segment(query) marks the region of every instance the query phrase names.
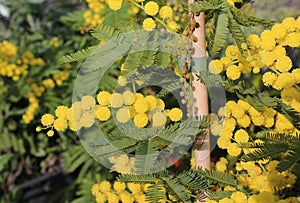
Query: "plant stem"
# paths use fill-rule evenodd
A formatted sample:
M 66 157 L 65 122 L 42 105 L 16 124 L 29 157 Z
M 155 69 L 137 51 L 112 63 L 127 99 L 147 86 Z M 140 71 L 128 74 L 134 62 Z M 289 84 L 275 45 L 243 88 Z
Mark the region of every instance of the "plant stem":
M 193 72 L 192 74 L 193 96 L 196 100 L 194 107 L 197 108 L 197 111 L 194 110 L 194 116 L 198 116 L 198 118 L 208 115 L 208 94 L 206 86 L 199 80 L 197 80 L 197 75 L 200 73 Z M 194 52 L 193 57 L 196 58 L 202 57 L 206 57 L 206 51 L 205 28 L 205 16 L 203 12 L 197 16 L 193 16 L 197 24 L 198 24 L 192 34 L 197 38 L 197 41 L 193 43 Z M 196 168 L 210 169 L 210 147 L 209 130 L 205 130 L 207 131 L 201 135 L 200 134 L 202 141 L 202 145 L 200 149 L 196 146 L 194 152 L 195 164 Z M 188 0 L 189 5 L 194 2 L 194 0 Z M 207 200 L 201 200 L 201 201 L 197 199 L 197 203 L 203 202 Z

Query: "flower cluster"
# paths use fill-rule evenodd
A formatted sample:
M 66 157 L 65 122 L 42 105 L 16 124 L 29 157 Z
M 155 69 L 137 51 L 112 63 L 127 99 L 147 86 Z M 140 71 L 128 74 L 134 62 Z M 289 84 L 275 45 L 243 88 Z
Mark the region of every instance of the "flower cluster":
M 82 32 L 87 32 L 93 28 L 97 27 L 99 25 L 103 24 L 105 16 L 102 14 L 107 12 L 106 9 L 107 9 L 111 10 L 108 12 L 116 11 L 120 10 L 122 8 L 122 4 L 127 3 L 125 4 L 129 4 L 128 2 L 123 2 L 123 0 L 86 0 L 86 1 L 88 5 L 88 9 L 84 12 L 83 16 L 84 20 L 84 23 L 81 29 Z M 130 7 L 126 12 L 129 14 L 136 14 L 139 12 L 139 8 L 130 4 Z
M 146 30 L 151 30 L 155 29 L 157 25 L 156 24 L 155 20 L 162 24 L 163 25 L 169 30 L 172 31 L 176 31 L 179 27 L 174 18 L 173 9 L 169 6 L 167 6 L 167 5 L 160 8 L 159 7 L 159 6 L 156 2 L 152 1 L 150 1 L 145 4 L 144 9 L 145 12 L 149 17 L 144 20 L 143 23 L 143 28 Z M 158 14 L 161 19 L 160 19 L 157 17 L 156 17 Z
M 295 197 L 288 198 L 279 200 L 278 196 L 275 195 L 270 192 L 266 191 L 260 192 L 257 194 L 252 195 L 248 198 L 245 194 L 239 191 L 234 191 L 236 192 L 233 192 L 230 198 L 224 198 L 218 201 L 213 200 L 209 200 L 204 203 L 259 203 L 263 202 L 282 203 L 297 203 L 299 202 L 297 198 Z
M 90 30 L 91 28 L 95 28 L 98 25 L 102 24 L 103 20 L 102 16 L 99 14 L 105 9 L 106 5 L 104 0 L 86 0 L 87 4 L 88 2 L 88 7 L 89 9 L 85 11 L 83 15 L 84 19 L 84 23 L 83 25 L 82 32 L 86 32 Z
M 0 60 L 1 58 L 0 65 L 0 75 L 3 76 L 11 78 L 15 81 L 17 81 L 22 77 L 27 75 L 28 74 L 28 70 L 30 66 L 36 66 L 41 67 L 45 65 L 45 62 L 40 58 L 35 58 L 32 52 L 28 51 L 23 52 L 19 57 L 17 54 L 17 46 L 7 41 L 2 41 L 0 44 Z
M 103 203 L 107 202 L 112 203 L 124 202 L 129 203 L 147 203 L 145 193 L 148 188 L 152 186 L 152 184 L 127 183 L 116 181 L 112 184 L 108 181 L 104 181 L 98 184 L 94 184 L 92 187 L 92 193 L 95 197 L 97 203 Z M 161 200 L 158 202 L 166 202 L 165 200 Z
M 259 127 L 262 128 L 269 129 L 275 132 L 295 134 L 299 132 L 283 115 L 277 112 L 273 109 L 265 107 L 265 110 L 262 112 L 257 111 L 253 106 L 242 100 L 238 100 L 237 102 L 231 100 L 226 103 L 225 107 L 220 108 L 217 114 L 210 114 L 211 126 L 211 133 L 215 136 L 220 136 L 217 142 L 219 147 L 222 149 L 227 149 L 229 155 L 233 156 L 237 156 L 241 154 L 242 150 L 239 146 L 239 144 L 246 143 L 250 141 L 254 141 L 249 133 L 251 133 L 251 128 Z
M 238 50 L 237 46 L 231 45 L 226 49 L 225 56 L 219 60 L 217 59 L 212 61 L 209 66 L 210 71 L 215 74 L 225 73 L 228 79 L 235 81 L 245 75 L 246 78 L 250 74 L 262 74 L 261 82 L 266 87 L 281 91 L 280 94 L 282 99 L 285 103 L 293 108 L 298 112 L 300 112 L 300 92 L 298 86 L 300 82 L 300 68 L 293 67 L 291 58 L 287 55 L 285 47 L 295 48 L 300 47 L 300 16 L 296 19 L 289 17 L 279 23 L 274 25 L 271 30 L 264 30 L 260 36 L 253 34 L 248 37 L 249 47 L 244 43 L 242 47 L 246 56 L 243 56 Z
M 271 202 L 277 203 L 294 202 L 298 202 L 297 197 L 292 197 L 285 199 L 281 199 L 276 195 L 276 191 L 284 189 L 293 187 L 296 181 L 296 176 L 288 171 L 280 172 L 276 170 L 276 166 L 278 165 L 279 161 L 264 161 L 256 162 L 251 161 L 247 162 L 241 162 L 237 163 L 234 170 L 238 172 L 237 178 L 239 183 L 239 187 L 247 188 L 254 192 L 249 194 L 239 191 L 235 188 L 229 187 L 224 187 L 223 190 L 228 190 L 233 192 L 230 197 L 224 198 L 218 201 L 214 200 L 209 200 L 205 203 L 236 203 L 234 202 L 243 203 L 248 203 Z M 221 157 L 214 167 L 220 172 L 228 172 L 232 173 L 234 171 L 228 171 L 228 165 L 229 161 L 225 158 Z
M 182 111 L 178 108 L 174 108 L 169 110 L 165 109 L 164 101 L 151 95 L 145 96 L 140 93 L 134 93 L 128 90 L 123 93 L 114 93 L 112 94 L 106 91 L 100 91 L 97 95 L 97 105 L 94 97 L 87 95 L 82 97 L 81 101 L 74 102 L 70 108 L 63 106 L 58 106 L 55 112 L 56 116 L 55 121 L 53 116 L 52 122 L 44 122 L 44 117 L 52 114 L 46 114 L 41 117 L 41 122 L 44 127 L 54 129 L 58 131 L 63 131 L 69 128 L 74 131 L 81 129 L 83 127 L 91 127 L 96 119 L 100 121 L 106 121 L 111 118 L 112 111 L 116 112 L 116 120 L 121 123 L 126 123 L 131 120 L 132 120 L 135 126 L 142 128 L 150 124 L 154 127 L 164 127 L 168 120 L 175 122 L 180 121 L 182 117 Z
M 165 110 L 165 106 L 164 101 L 153 96 L 152 95 L 144 96 L 140 93 L 134 93 L 128 90 L 127 90 L 121 94 L 119 93 L 115 93 L 111 94 L 105 91 L 99 92 L 97 99 L 100 105 L 109 105 L 114 108 L 117 109 L 116 114 L 116 118 L 118 122 L 122 123 L 126 123 L 132 119 L 135 126 L 142 128 L 146 126 L 151 123 L 153 127 L 161 127 L 165 125 L 167 121 L 167 117 L 172 121 L 179 121 L 182 117 L 182 112 L 179 108 L 174 108 L 170 110 Z

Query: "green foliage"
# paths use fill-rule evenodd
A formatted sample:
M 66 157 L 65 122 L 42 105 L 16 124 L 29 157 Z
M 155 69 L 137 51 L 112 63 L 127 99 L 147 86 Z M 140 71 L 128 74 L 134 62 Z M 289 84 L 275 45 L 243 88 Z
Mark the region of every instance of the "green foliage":
M 233 192 L 231 191 L 216 191 L 218 192 L 213 192 L 209 193 L 209 199 L 217 200 L 221 200 L 222 199 L 231 197 L 231 196 Z
M 101 25 L 97 27 L 93 30 L 91 31 L 91 35 L 95 38 L 99 40 L 104 40 L 106 41 L 118 36 L 120 33 L 119 31 L 112 27 L 107 25 L 101 24 L 103 25 Z
M 279 165 L 278 163 L 277 169 L 281 172 L 286 170 L 290 170 L 298 176 L 299 176 L 300 166 L 300 160 L 298 156 L 300 152 L 299 148 L 300 140 L 300 136 L 298 133 L 296 136 L 285 134 L 281 134 L 269 133 L 265 135 L 265 142 L 261 144 L 248 144 L 242 147 L 253 148 L 257 149 L 253 152 L 242 156 L 242 161 L 256 161 L 271 158 L 271 157 L 279 160 Z
M 273 22 L 253 16 L 248 15 L 242 12 L 238 9 L 229 5 L 226 0 L 206 0 L 202 1 L 199 1 L 191 4 L 190 7 L 194 13 L 206 12 L 206 21 L 213 19 L 213 26 L 209 35 L 207 39 L 208 43 L 208 50 L 213 54 L 217 53 L 226 46 L 226 40 L 228 32 L 230 32 L 237 45 L 242 53 L 245 51 L 240 46 L 244 43 L 248 44 L 244 33 L 240 26 L 255 26 L 259 25 L 268 26 L 272 25 Z
M 59 61 L 61 64 L 66 63 L 74 62 L 79 61 L 81 61 L 85 59 L 89 56 L 91 55 L 91 53 L 99 46 L 91 46 L 93 47 L 89 47 L 85 49 L 78 51 L 74 53 L 72 53 L 61 58 Z
M 215 183 L 221 186 L 231 186 L 236 187 L 238 182 L 237 181 L 235 178 L 230 175 L 226 173 L 221 173 L 213 169 L 211 170 L 205 170 L 199 169 L 198 171 L 200 175 L 204 176 L 205 177 L 213 183 Z
M 169 170 L 164 170 L 159 172 L 143 175 L 128 175 L 122 174 L 118 179 L 125 182 L 133 182 L 142 184 L 149 183 L 153 184 L 146 190 L 146 199 L 151 202 L 158 202 L 157 195 L 159 195 L 160 200 L 165 198 L 165 193 L 164 189 L 176 199 L 176 201 L 192 202 L 193 196 L 199 192 L 207 192 L 210 187 L 210 183 L 205 176 L 199 176 L 199 172 L 190 168 L 189 170 L 184 171 L 175 176 L 170 174 Z

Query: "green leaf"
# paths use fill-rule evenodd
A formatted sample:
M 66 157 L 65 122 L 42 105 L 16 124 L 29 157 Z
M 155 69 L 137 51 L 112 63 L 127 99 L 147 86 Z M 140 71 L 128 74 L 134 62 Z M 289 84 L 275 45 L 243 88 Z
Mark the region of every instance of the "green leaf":
M 202 176 L 199 176 L 198 171 L 191 169 L 190 169 L 179 174 L 176 178 L 178 181 L 186 187 L 193 191 L 199 191 L 204 192 L 208 190 L 210 185 L 209 184 L 206 178 Z
M 229 17 L 229 22 L 228 26 L 233 38 L 239 49 L 242 54 L 244 54 L 244 50 L 241 48 L 243 43 L 248 44 L 249 46 L 249 44 L 243 31 L 240 27 L 238 23 L 231 14 L 227 16 Z
M 152 184 L 154 185 L 149 186 L 145 192 L 146 199 L 146 202 L 152 203 L 156 203 L 160 201 L 161 200 L 166 198 L 165 194 L 165 190 L 164 185 L 158 182 L 159 183 Z
M 214 54 L 218 53 L 221 49 L 222 48 L 226 45 L 229 29 L 228 30 L 228 25 L 229 21 L 228 16 L 225 12 L 221 12 L 219 13 L 221 14 L 217 15 L 215 23 L 215 33 L 212 35 L 213 37 L 211 48 L 212 53 Z
M 14 155 L 10 153 L 6 153 L 8 154 L 0 155 L 0 171 L 2 171 L 7 164 L 8 164 L 10 160 L 13 156 Z
M 192 10 L 193 12 L 198 13 L 212 11 L 216 11 L 221 9 L 222 7 L 221 5 L 217 5 L 209 2 L 210 1 L 198 1 L 200 2 L 196 2 L 189 4 L 189 6 Z
M 150 173 L 154 171 L 157 171 L 157 165 L 155 164 L 158 158 L 159 154 L 158 149 L 156 143 L 152 140 L 142 142 L 137 148 L 136 151 L 135 168 L 138 173 Z
M 166 181 L 167 185 L 166 185 L 169 190 L 170 190 L 171 194 L 172 194 L 179 199 L 181 200 L 179 201 L 187 202 L 191 202 L 191 198 L 188 192 L 186 192 L 186 188 L 182 185 L 178 183 L 175 179 L 170 180 Z
M 98 40 L 104 40 L 106 41 L 118 36 L 120 33 L 119 31 L 112 27 L 107 25 L 102 24 L 100 25 L 93 30 L 91 31 L 91 35 L 97 39 Z
M 220 200 L 226 198 L 230 198 L 233 192 L 231 191 L 216 191 L 218 192 L 213 192 L 209 193 L 209 199 L 216 200 Z
M 287 144 L 281 143 L 275 143 L 271 144 L 267 144 L 259 149 L 256 150 L 251 153 L 247 154 L 246 153 L 243 157 L 242 155 L 242 161 L 256 161 L 264 159 L 266 159 L 272 156 L 280 153 L 283 152 L 287 151 L 288 147 Z
M 264 19 L 249 15 L 244 12 L 243 12 L 235 7 L 230 7 L 231 13 L 233 14 L 234 18 L 240 25 L 247 26 L 256 26 L 260 25 L 265 26 L 270 26 L 274 24 L 274 23 L 275 22 Z
M 219 172 L 215 170 L 214 169 L 210 170 L 205 169 L 205 170 L 200 169 L 198 170 L 199 174 L 204 176 L 210 180 L 215 183 L 217 183 L 222 186 L 231 186 L 236 187 L 238 182 L 237 181 L 235 178 L 228 174 Z
M 60 60 L 59 58 L 59 62 L 60 64 L 73 62 L 78 61 L 84 60 L 85 59 L 90 56 L 90 54 L 99 46 L 97 45 L 98 46 L 87 47 L 89 48 L 78 51 L 74 53 L 72 53 L 63 57 Z

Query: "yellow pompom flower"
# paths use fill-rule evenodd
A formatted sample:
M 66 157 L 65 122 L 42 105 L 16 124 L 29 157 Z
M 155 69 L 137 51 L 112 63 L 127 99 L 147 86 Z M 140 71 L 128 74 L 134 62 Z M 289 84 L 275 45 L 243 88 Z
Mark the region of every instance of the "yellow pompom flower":
M 145 8 L 144 6 L 145 12 L 146 14 L 151 16 L 155 16 L 158 12 L 159 7 L 157 3 L 153 1 L 148 1 L 150 2 L 146 3 Z
M 244 116 L 238 119 L 237 118 L 237 122 L 241 127 L 246 128 L 250 126 L 251 122 L 251 121 L 248 115 L 244 115 Z
M 138 128 L 142 128 L 145 127 L 148 123 L 148 116 L 144 113 L 139 113 L 135 115 L 134 118 L 134 122 L 135 126 L 140 127 Z
M 272 34 L 274 37 L 275 38 L 280 39 L 285 37 L 287 33 L 286 34 L 286 29 L 283 28 L 285 27 L 281 24 L 280 24 L 276 23 L 278 24 L 273 25 L 272 30 L 271 28 Z
M 105 194 L 107 197 L 108 203 L 119 203 L 119 198 L 117 194 L 116 194 L 112 191 L 108 192 L 105 193 Z
M 167 120 L 167 118 L 164 112 L 155 112 L 152 117 L 152 126 L 156 127 L 160 127 L 165 125 Z
M 149 106 L 148 101 L 144 98 L 140 98 L 142 99 L 139 99 L 135 102 L 133 106 L 136 112 L 140 113 L 144 113 L 148 111 L 149 110 Z
M 114 10 L 115 11 L 119 10 L 120 8 L 121 10 L 122 4 L 122 0 L 108 0 L 106 1 L 110 9 Z
M 262 48 L 268 51 L 270 51 L 275 48 L 276 42 L 273 36 L 271 31 L 269 30 L 265 30 L 261 35 L 261 44 Z
M 133 97 L 134 99 L 134 93 L 132 93 L 132 92 L 128 90 L 126 91 L 122 94 L 123 96 L 123 100 L 125 105 L 130 105 L 134 102 Z
M 277 75 L 274 73 L 270 72 L 266 72 L 263 76 L 262 80 L 265 86 L 269 86 L 273 85 L 277 78 Z
M 239 147 L 238 146 L 236 143 L 230 143 L 227 149 L 229 155 L 234 157 L 240 155 L 241 151 L 241 148 Z
M 86 95 L 82 97 L 81 100 L 81 108 L 84 109 L 90 109 L 90 108 L 95 106 L 95 102 L 96 103 L 94 98 L 93 97 L 89 95 Z
M 235 203 L 243 203 L 247 202 L 247 197 L 244 193 L 237 191 L 233 193 L 232 192 L 231 199 L 234 200 Z
M 108 107 L 105 107 L 97 105 L 95 107 L 95 115 L 98 120 L 102 121 L 106 121 L 111 117 L 111 113 Z
M 242 129 L 240 129 L 236 131 L 234 137 L 235 141 L 238 143 L 247 143 L 249 141 L 249 137 L 248 133 L 244 130 Z
M 107 199 L 106 195 L 102 193 L 98 192 L 100 193 L 97 193 L 96 198 L 96 202 L 99 203 L 105 203 Z
M 105 91 L 102 91 L 98 93 L 97 96 L 97 100 L 100 105 L 105 106 L 110 104 L 112 96 L 109 92 Z
M 128 183 L 127 185 L 128 189 L 133 193 L 131 194 L 137 194 L 141 192 L 142 190 L 141 189 L 141 185 L 136 183 Z
M 169 110 L 167 114 L 171 121 L 175 121 L 176 122 L 180 120 L 181 120 L 182 116 L 182 113 L 181 109 L 177 108 L 174 108 L 170 110 L 170 112 Z
M 254 34 L 252 34 L 247 37 L 249 38 L 247 38 L 250 44 L 253 49 L 256 49 L 260 47 L 261 41 L 258 35 Z
M 134 198 L 133 197 L 129 192 L 125 191 L 119 194 L 119 199 L 120 197 L 121 202 L 132 203 L 134 202 Z
M 171 18 L 173 15 L 173 11 L 171 7 L 167 6 L 163 6 L 160 10 L 159 13 L 160 17 L 164 19 Z
M 128 121 L 130 118 L 130 111 L 128 107 L 123 107 L 125 108 L 121 108 L 117 111 L 116 116 L 117 120 L 122 123 L 124 123 L 128 122 Z
M 165 104 L 163 100 L 161 99 L 156 99 L 156 106 L 162 109 L 166 108 L 165 107 Z M 299 68 L 299 70 L 300 70 L 300 69 Z
M 39 126 L 37 127 L 36 128 L 36 132 L 39 132 L 43 129 Z
M 49 130 L 47 133 L 47 136 L 52 137 L 54 135 L 54 131 L 53 130 Z
M 99 185 L 100 184 L 94 184 L 91 189 L 92 194 L 95 196 L 100 192 Z
M 67 113 L 69 109 L 67 106 L 58 106 L 55 111 L 55 115 L 59 118 L 66 118 L 67 117 Z
M 179 25 L 174 21 L 169 21 L 168 23 L 167 21 L 167 26 L 168 26 L 170 30 L 168 31 L 177 31 L 175 30 L 179 29 Z
M 67 120 L 63 118 L 57 118 L 59 119 L 55 119 L 53 125 L 54 128 L 58 131 L 63 131 L 67 129 L 68 125 Z
M 226 70 L 226 74 L 229 79 L 234 80 L 238 80 L 236 79 L 240 78 L 241 74 L 241 72 L 238 66 L 234 65 L 230 65 Z
M 212 60 L 209 65 L 209 71 L 214 74 L 218 74 L 222 72 L 223 70 L 223 63 L 219 60 L 215 59 L 217 60 Z
M 115 183 L 114 181 L 113 187 L 115 191 L 119 193 L 123 192 L 126 188 L 126 184 L 122 182 L 116 181 Z
M 112 94 L 111 103 L 111 107 L 117 108 L 122 106 L 123 104 L 123 98 L 122 94 L 118 93 L 114 93 Z
M 43 126 L 49 126 L 53 124 L 54 120 L 54 116 L 50 114 L 46 114 L 41 117 L 41 122 Z
M 155 21 L 151 18 L 146 18 L 143 22 L 143 27 L 145 30 L 149 30 L 150 31 L 154 29 L 155 29 L 156 25 Z
M 281 72 L 286 72 L 290 70 L 292 66 L 292 62 L 290 58 L 287 56 L 281 56 L 281 57 L 277 59 L 275 66 L 275 68 Z
M 111 183 L 107 181 L 104 181 L 100 183 L 99 186 L 99 190 L 104 193 L 109 192 L 111 189 Z
M 151 95 L 149 95 L 145 97 L 146 100 L 149 106 L 149 110 L 153 109 L 152 108 L 156 107 L 157 103 L 157 99 L 153 96 Z

